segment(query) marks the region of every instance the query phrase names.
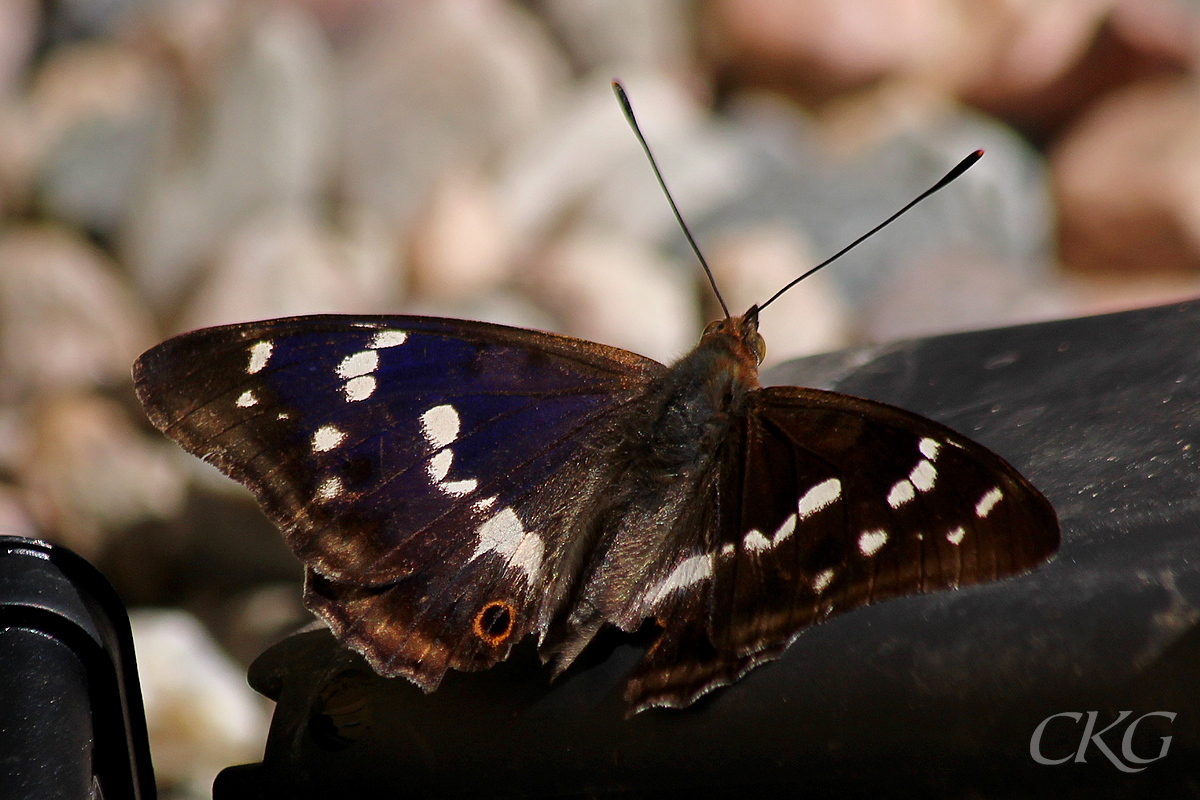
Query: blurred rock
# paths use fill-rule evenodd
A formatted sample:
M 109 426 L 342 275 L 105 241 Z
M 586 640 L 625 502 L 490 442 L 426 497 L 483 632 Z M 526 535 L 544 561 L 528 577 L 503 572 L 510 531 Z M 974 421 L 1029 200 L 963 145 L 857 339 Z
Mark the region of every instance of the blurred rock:
M 1062 259 L 1071 269 L 1084 273 L 1108 272 L 1126 274 L 1188 272 L 1200 269 L 1200 92 L 1192 79 L 1163 79 L 1131 86 L 1099 102 L 1056 147 L 1049 158 L 1060 209 L 1060 244 Z
M 179 302 L 182 291 L 195 280 L 196 271 L 220 250 L 227 236 L 249 218 L 279 208 L 315 211 L 329 186 L 334 165 L 336 122 L 333 109 L 334 71 L 331 53 L 317 25 L 297 8 L 284 4 L 261 4 L 244 14 L 245 28 L 225 70 L 210 107 L 201 109 L 202 123 L 194 130 L 180 129 L 158 159 L 152 179 L 135 208 L 121 248 L 140 287 L 161 312 Z
M 24 398 L 33 392 L 82 388 L 97 384 L 121 385 L 128 382 L 131 362 L 157 338 L 147 313 L 125 287 L 112 264 L 100 251 L 67 228 L 30 226 L 10 229 L 0 235 L 0 400 Z
M 130 14 L 140 7 L 154 0 L 56 0 L 52 3 L 46 4 L 43 37 L 56 45 L 69 44 L 76 41 L 113 35 L 118 32 Z
M 248 687 L 241 669 L 222 652 L 197 620 L 186 612 L 162 609 L 133 609 L 130 616 L 156 779 L 162 794 L 186 800 L 210 797 L 213 778 L 226 766 L 260 760 L 269 720 L 268 704 Z
M 345 131 L 343 190 L 350 200 L 368 205 L 401 232 L 407 231 L 442 173 L 448 169 L 479 170 L 539 126 L 564 89 L 569 71 L 538 22 L 514 4 L 492 0 L 447 0 L 438 4 L 406 0 L 389 5 L 374 26 L 347 54 L 343 116 Z
M 185 495 L 185 481 L 168 443 L 143 437 L 116 403 L 94 395 L 61 395 L 38 405 L 31 413 L 26 453 L 19 467 L 19 475 L 31 512 L 48 539 L 67 546 L 87 558 L 94 558 L 104 548 L 108 536 L 143 520 L 172 517 L 181 511 Z
M 643 70 L 655 68 L 683 74 L 690 65 L 692 57 L 691 34 L 689 15 L 691 4 L 682 0 L 661 0 L 651 3 L 627 0 L 539 0 L 534 4 L 564 43 L 579 73 L 595 73 L 600 68 L 609 69 L 616 77 L 633 66 Z
M 920 194 L 971 151 L 983 148 L 987 155 L 959 179 L 822 271 L 847 304 L 854 332 L 872 329 L 865 316 L 911 266 L 929 261 L 960 263 L 952 254 L 968 252 L 1014 273 L 1014 280 L 1040 287 L 1051 269 L 1050 206 L 1044 168 L 1036 152 L 1006 128 L 985 117 L 954 106 L 932 106 L 912 118 L 897 114 L 885 103 L 862 101 L 855 109 L 843 104 L 838 115 L 819 124 L 774 99 L 749 95 L 732 104 L 730 112 L 750 161 L 746 189 L 705 223 L 718 229 L 772 220 L 785 224 L 809 242 L 814 262 L 797 270 L 796 274 L 841 250 Z M 949 306 L 959 301 L 934 285 L 923 288 Z
M 653 238 L 675 228 L 674 220 L 606 79 L 585 79 L 581 87 L 542 128 L 506 158 L 498 184 L 499 204 L 518 243 L 538 243 L 559 227 L 569 226 L 581 214 L 593 222 L 625 229 L 639 238 Z M 660 145 L 686 139 L 695 128 L 703 123 L 703 110 L 677 83 L 656 72 L 631 74 L 625 84 L 640 121 L 673 186 L 676 172 L 684 169 L 673 147 L 663 154 Z M 679 191 L 677 200 L 690 215 L 692 192 Z M 601 188 L 615 182 L 614 188 L 606 192 Z
M 512 275 L 512 238 L 492 186 L 475 175 L 454 171 L 446 174 L 437 184 L 428 207 L 414 229 L 409 266 L 415 290 L 423 300 L 451 303 L 485 294 L 499 286 Z
M 30 178 L 42 212 L 106 236 L 112 236 L 129 211 L 134 195 L 147 179 L 151 162 L 147 157 L 164 133 L 170 110 L 169 87 L 154 64 L 132 49 L 108 43 L 90 43 L 58 51 L 39 70 L 29 96 L 29 126 L 35 135 L 37 148 Z
M 715 63 L 725 80 L 737 85 L 766 87 L 782 91 L 813 105 L 896 74 L 921 70 L 931 74 L 935 65 L 946 68 L 947 48 L 975 44 L 967 41 L 955 0 L 813 0 L 797 3 L 780 0 L 711 0 L 704 4 L 703 39 L 708 56 Z M 934 78 L 944 80 L 951 77 L 943 72 Z
M 231 236 L 179 321 L 179 330 L 258 319 L 317 313 L 365 313 L 393 311 L 401 289 L 393 247 L 382 231 L 365 220 L 358 220 L 348 231 L 336 232 L 302 211 L 280 209 L 253 219 Z
M 576 336 L 623 348 L 668 363 L 688 351 L 694 344 L 700 329 L 700 320 L 694 279 L 676 265 L 665 261 L 652 249 L 599 233 L 579 233 L 557 243 L 545 256 L 531 290 L 566 321 L 568 332 Z
M 1196 61 L 1200 7 L 1171 0 L 1075 0 L 1071 2 L 1007 4 L 1008 25 L 994 25 L 998 33 L 991 56 L 973 59 L 976 69 L 960 94 L 965 100 L 1013 124 L 1039 144 L 1052 141 L 1090 106 L 1118 87 L 1156 77 L 1179 75 L 1191 71 Z
M 28 538 L 40 538 L 37 528 L 29 514 L 20 493 L 14 487 L 0 484 L 0 536 L 18 536 Z
M 158 58 L 165 72 L 169 72 L 185 93 L 196 98 L 198 104 L 207 103 L 224 82 L 231 56 L 243 43 L 247 21 L 253 18 L 263 0 L 138 0 L 139 5 L 130 16 L 125 38 Z M 201 120 L 193 119 L 188 127 L 198 124 Z
M 961 98 L 1011 122 L 1041 143 L 1050 139 L 1090 103 L 1117 86 L 1152 76 L 1187 71 L 1195 59 L 1200 9 L 1170 0 L 1061 0 L 1045 3 L 979 2 L 975 0 L 900 0 L 784 2 L 777 0 L 713 0 L 705 5 L 704 26 L 706 47 L 727 83 L 744 86 L 763 86 L 783 91 L 813 107 L 856 93 L 872 93 L 897 82 L 918 85 L 945 98 Z
M 407 304 L 404 309 L 405 313 L 475 320 L 510 326 L 555 332 L 566 333 L 567 328 L 562 321 L 545 309 L 534 303 L 528 293 L 503 289 L 461 300 L 453 303 L 418 301 Z
M 286 636 L 315 621 L 314 617 L 302 603 L 303 587 L 297 582 L 264 584 L 227 599 L 230 615 L 220 639 L 241 664 L 248 665 L 268 647 L 276 643 Z
M 731 313 L 741 314 L 753 305 L 761 304 L 816 263 L 794 229 L 776 223 L 723 231 L 717 235 L 708 253 L 708 260 Z M 845 306 L 833 281 L 825 274 L 817 273 L 791 289 L 765 310 L 761 316 L 759 329 L 767 344 L 767 365 L 806 355 L 831 351 L 851 344 L 850 325 Z
M 864 311 L 860 336 L 867 341 L 879 342 L 1034 322 L 1068 316 L 1079 307 L 1077 298 L 1047 274 L 1037 275 L 996 260 L 993 254 L 967 249 L 957 252 L 947 249 L 910 263 L 891 275 L 890 280 L 878 287 L 873 300 Z
M 40 4 L 35 0 L 7 0 L 0 4 L 0 101 L 10 96 L 19 85 L 22 74 L 34 49 L 38 28 Z

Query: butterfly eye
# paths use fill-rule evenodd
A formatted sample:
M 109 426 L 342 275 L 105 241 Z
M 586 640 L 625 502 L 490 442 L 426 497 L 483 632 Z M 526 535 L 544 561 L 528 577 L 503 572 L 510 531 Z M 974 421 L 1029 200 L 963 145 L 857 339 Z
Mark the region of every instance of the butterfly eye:
M 497 600 L 488 603 L 477 614 L 474 621 L 474 630 L 477 636 L 489 645 L 495 646 L 503 642 L 512 632 L 515 620 L 515 608 L 506 601 Z
M 702 335 L 706 336 L 717 333 L 724 324 L 725 320 L 721 319 L 719 320 L 715 320 L 707 324 Z
M 766 347 L 765 340 L 758 332 L 753 332 L 749 339 L 751 345 L 757 357 L 758 362 L 761 364 L 765 358 L 766 352 Z

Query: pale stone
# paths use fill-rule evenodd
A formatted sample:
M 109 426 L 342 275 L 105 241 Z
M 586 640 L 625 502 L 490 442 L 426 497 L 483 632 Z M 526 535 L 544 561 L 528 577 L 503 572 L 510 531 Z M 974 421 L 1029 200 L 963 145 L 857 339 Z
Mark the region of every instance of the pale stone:
M 630 67 L 664 69 L 682 73 L 691 68 L 693 44 L 690 40 L 692 5 L 686 0 L 658 0 L 649 4 L 638 0 L 545 0 L 539 4 L 543 15 L 562 40 L 580 71 L 586 73 L 605 68 L 615 75 L 628 74 Z
M 694 346 L 700 325 L 693 276 L 685 269 L 666 261 L 650 248 L 595 233 L 577 235 L 556 245 L 547 256 L 531 289 L 550 307 L 555 309 L 573 335 L 624 348 L 661 361 L 671 362 Z
M 166 131 L 171 109 L 170 84 L 157 64 L 137 50 L 109 42 L 95 41 L 58 49 L 37 73 L 29 94 L 27 123 L 34 133 L 31 170 L 28 180 L 38 203 L 49 215 L 111 236 L 116 233 L 142 185 L 149 179 L 152 160 L 147 158 Z
M 128 381 L 131 362 L 159 338 L 147 312 L 123 284 L 116 268 L 102 252 L 75 233 L 61 227 L 13 227 L 0 237 L 0 399 L 22 395 L 31 390 L 86 388 L 94 384 L 121 384 Z
M 196 272 L 218 254 L 228 236 L 252 217 L 283 209 L 315 210 L 322 202 L 335 168 L 336 120 L 333 101 L 335 93 L 333 56 L 319 29 L 307 14 L 291 4 L 266 4 L 241 17 L 237 40 L 231 43 L 229 60 L 217 79 L 211 106 L 199 110 L 203 123 L 186 138 L 178 136 L 157 149 L 155 171 L 133 210 L 121 241 L 123 254 L 143 292 L 160 308 L 179 302 L 181 292 L 196 280 Z
M 120 405 L 96 396 L 60 396 L 39 406 L 27 422 L 32 430 L 18 472 L 32 514 L 48 537 L 90 558 L 101 552 L 108 535 L 142 521 L 171 518 L 181 512 L 185 497 L 185 475 L 177 466 L 172 445 L 158 437 L 150 439 L 137 430 Z
M 184 796 L 207 796 L 217 772 L 228 766 L 260 760 L 269 722 L 268 703 L 247 686 L 242 669 L 225 654 L 195 617 L 184 611 L 161 609 L 135 609 L 130 612 L 138 669 L 156 778 L 160 785 L 178 786 Z
M 778 223 L 723 230 L 714 237 L 707 258 L 732 314 L 742 314 L 752 305 L 760 304 L 816 264 L 807 245 L 793 228 Z M 845 304 L 833 279 L 824 273 L 817 273 L 793 287 L 765 310 L 760 317 L 760 332 L 767 343 L 767 363 L 776 363 L 792 358 L 838 349 L 850 345 L 850 322 Z
M 181 329 L 258 319 L 316 313 L 359 313 L 382 312 L 394 308 L 399 291 L 399 268 L 386 269 L 387 254 L 381 241 L 348 242 L 339 232 L 309 214 L 282 211 L 253 219 L 232 236 L 208 276 L 195 293 L 181 320 Z
M 642 152 L 617 104 L 607 80 L 589 79 L 543 126 L 512 151 L 503 163 L 497 188 L 501 207 L 517 242 L 535 241 L 582 215 L 589 221 L 649 239 L 678 230 Z M 678 82 L 656 73 L 638 73 L 624 76 L 633 107 L 653 146 L 686 138 L 703 122 L 703 110 Z M 675 186 L 676 168 L 683 166 L 678 154 L 672 151 L 661 154 L 670 184 Z M 689 217 L 699 199 L 690 191 L 677 191 L 677 199 Z
M 515 4 L 476 0 L 448 0 L 436 3 L 397 3 L 384 5 L 372 28 L 346 51 L 342 118 L 346 135 L 343 162 L 343 189 L 348 198 L 372 208 L 398 229 L 407 231 L 426 204 L 428 195 L 446 169 L 477 168 L 536 130 L 566 88 L 569 70 L 541 25 Z
M 420 221 L 415 227 L 410 247 L 409 269 L 418 297 L 435 302 L 455 302 L 488 293 L 511 277 L 511 236 L 497 198 L 491 186 L 479 176 L 463 171 L 451 171 L 440 180 Z
M 1060 212 L 1062 257 L 1068 266 L 1082 273 L 1097 274 L 1182 273 L 1200 271 L 1200 93 L 1190 79 L 1182 77 L 1143 81 L 1111 94 L 1092 107 L 1052 151 L 1050 160 Z

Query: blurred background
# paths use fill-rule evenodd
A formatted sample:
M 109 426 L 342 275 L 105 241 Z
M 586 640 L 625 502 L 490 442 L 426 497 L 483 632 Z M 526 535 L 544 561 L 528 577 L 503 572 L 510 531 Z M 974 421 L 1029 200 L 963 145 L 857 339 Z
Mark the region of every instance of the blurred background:
M 460 316 L 566 332 L 668 360 L 685 352 L 717 309 L 608 87 L 620 76 L 686 218 L 691 222 L 734 312 L 741 312 L 888 215 L 977 147 L 988 153 L 967 175 L 838 264 L 799 286 L 763 315 L 772 361 L 867 342 L 1114 310 L 1200 295 L 1200 94 L 1193 76 L 1200 51 L 1200 5 L 1192 0 L 210 0 L 0 0 L 0 530 L 67 544 L 103 569 L 132 608 L 157 771 L 165 798 L 205 798 L 219 768 L 260 758 L 270 708 L 244 685 L 244 667 L 266 646 L 310 619 L 300 604 L 300 567 L 242 491 L 151 431 L 133 399 L 128 370 L 139 352 L 171 334 L 200 326 L 309 312 L 396 312 Z

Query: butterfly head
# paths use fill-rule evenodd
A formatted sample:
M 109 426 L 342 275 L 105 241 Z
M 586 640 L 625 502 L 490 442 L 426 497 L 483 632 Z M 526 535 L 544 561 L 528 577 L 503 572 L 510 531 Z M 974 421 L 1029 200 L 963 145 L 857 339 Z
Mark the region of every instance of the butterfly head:
M 758 331 L 758 317 L 759 307 L 755 304 L 742 316 L 731 316 L 709 323 L 703 332 L 702 341 L 718 338 L 726 340 L 740 360 L 749 364 L 756 370 L 765 357 L 766 351 L 765 341 Z

